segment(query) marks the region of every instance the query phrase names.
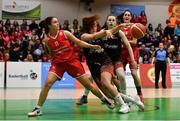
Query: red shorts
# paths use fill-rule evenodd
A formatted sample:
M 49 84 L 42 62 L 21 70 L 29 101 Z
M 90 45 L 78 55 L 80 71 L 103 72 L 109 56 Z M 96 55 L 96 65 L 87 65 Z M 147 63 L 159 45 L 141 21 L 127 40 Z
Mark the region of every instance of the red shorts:
M 130 67 L 131 70 L 132 68 L 131 62 L 132 63 L 129 53 L 127 49 L 122 49 L 121 54 L 120 52 L 120 56 L 122 60 L 123 65 L 125 68 L 128 63 L 129 63 Z M 137 48 L 132 48 L 134 56 L 134 58 L 137 63 L 138 65 L 139 63 L 139 49 Z
M 66 62 L 56 63 L 52 63 L 50 68 L 49 71 L 51 73 L 55 73 L 58 78 L 61 79 L 64 73 L 66 72 L 71 76 L 74 78 L 76 78 L 86 73 L 85 72 L 85 71 L 82 65 L 79 61 L 80 60 L 74 59 L 73 60 Z

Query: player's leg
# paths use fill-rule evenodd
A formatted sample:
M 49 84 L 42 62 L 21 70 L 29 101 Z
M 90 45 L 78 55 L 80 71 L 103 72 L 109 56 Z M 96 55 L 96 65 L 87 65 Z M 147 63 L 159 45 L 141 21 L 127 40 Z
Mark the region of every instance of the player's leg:
M 54 73 L 48 73 L 47 78 L 45 82 L 45 84 L 40 93 L 40 94 L 37 105 L 32 112 L 29 112 L 28 115 L 30 117 L 42 115 L 42 113 L 40 109 L 43 105 L 47 97 L 49 91 L 51 87 L 58 78 Z
M 115 79 L 114 81 L 116 86 L 121 93 L 126 94 L 126 84 L 125 75 L 124 68 L 121 66 L 115 69 L 115 70 L 117 77 L 116 81 Z
M 108 100 L 104 97 L 100 91 L 89 79 L 85 74 L 85 71 L 81 63 L 77 60 L 72 60 L 71 62 L 66 64 L 66 70 L 71 76 L 76 78 L 85 88 L 89 90 L 102 101 L 105 102 L 106 105 L 110 108 L 114 108 L 114 105 Z
M 91 77 L 90 75 L 89 79 L 93 84 L 94 80 L 95 78 L 96 80 L 95 79 L 95 83 L 97 79 L 97 83 L 100 77 L 100 69 L 101 65 L 98 63 L 92 61 L 89 63 L 87 63 L 89 70 L 91 74 Z M 76 104 L 79 105 L 87 104 L 88 100 L 88 98 L 87 100 L 89 93 L 91 91 L 85 88 L 83 96 L 78 100 Z
M 114 70 L 113 65 L 109 64 L 110 65 L 104 65 L 101 69 L 101 82 L 104 87 L 107 88 L 107 89 L 113 98 L 116 103 L 120 106 L 120 108 L 119 112 L 122 113 L 128 113 L 130 110 L 127 104 L 125 104 L 121 96 L 117 90 L 112 84 L 111 81 L 114 74 L 113 75 Z
M 89 90 L 103 102 L 109 107 L 107 108 L 113 109 L 114 108 L 114 104 L 112 103 L 103 96 L 99 90 L 94 84 L 90 82 L 89 78 L 88 78 L 84 75 L 81 76 L 76 78 L 85 88 Z
M 133 69 L 132 67 L 130 58 L 128 58 L 128 59 L 130 66 L 132 76 L 134 80 L 134 83 L 136 88 L 137 94 L 140 98 L 143 103 L 144 103 L 144 98 L 142 92 L 142 88 L 141 90 L 142 86 L 141 81 L 139 76 L 138 75 L 137 69 Z M 139 59 L 139 55 L 138 57 L 139 53 L 138 55 L 139 51 L 137 48 L 134 48 L 133 50 L 134 58 L 138 65 L 139 61 L 137 60 Z
M 84 90 L 84 94 L 83 95 L 76 103 L 77 105 L 81 105 L 86 104 L 88 103 L 88 99 L 87 99 L 90 92 L 91 91 L 85 88 Z M 93 84 L 93 78 L 91 77 L 89 79 Z

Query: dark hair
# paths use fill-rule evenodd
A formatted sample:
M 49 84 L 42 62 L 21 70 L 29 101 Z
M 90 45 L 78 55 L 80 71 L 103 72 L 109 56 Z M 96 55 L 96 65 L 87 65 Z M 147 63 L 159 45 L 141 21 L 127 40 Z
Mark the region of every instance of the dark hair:
M 49 30 L 48 24 L 49 25 L 51 25 L 51 22 L 53 18 L 56 18 L 52 16 L 51 17 L 47 17 L 42 23 L 42 27 L 45 28 L 45 33 L 48 34 Z
M 97 15 L 93 15 L 95 16 L 85 17 L 83 18 L 82 23 L 83 24 L 82 31 L 84 33 L 89 33 L 90 30 L 93 26 L 95 21 L 99 19 L 99 16 Z
M 131 21 L 133 18 L 133 13 L 129 10 L 125 10 L 123 13 L 118 16 L 118 20 L 120 23 L 124 23 L 123 17 L 126 12 L 129 12 L 132 18 Z
M 146 14 L 144 10 L 142 12 L 141 10 L 140 16 L 143 16 L 143 13 L 145 17 L 146 15 Z

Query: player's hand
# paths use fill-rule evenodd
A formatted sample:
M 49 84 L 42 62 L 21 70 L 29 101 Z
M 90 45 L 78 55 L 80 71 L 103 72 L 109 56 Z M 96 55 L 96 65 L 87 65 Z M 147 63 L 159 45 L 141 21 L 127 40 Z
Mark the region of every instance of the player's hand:
M 101 49 L 101 46 L 97 45 L 91 45 L 91 48 L 96 49 Z
M 109 31 L 111 30 L 105 30 L 106 32 L 106 37 L 109 38 L 113 38 L 113 34 Z
M 136 69 L 137 71 L 138 67 L 137 63 L 134 59 L 134 61 L 132 61 L 131 66 L 132 64 L 132 69 Z

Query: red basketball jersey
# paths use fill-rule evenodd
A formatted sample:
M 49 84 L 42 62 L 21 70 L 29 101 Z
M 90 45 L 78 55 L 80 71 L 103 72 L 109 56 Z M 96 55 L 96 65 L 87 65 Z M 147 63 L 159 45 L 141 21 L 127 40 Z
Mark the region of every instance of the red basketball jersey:
M 52 36 L 48 35 L 49 40 L 48 41 L 48 45 L 51 50 L 51 54 L 53 58 L 52 62 L 55 63 L 69 61 L 76 58 L 76 56 L 75 56 L 73 48 L 69 41 L 66 37 L 64 33 L 64 30 L 59 30 L 56 37 L 53 38 Z
M 122 25 L 121 30 L 125 35 L 127 37 L 128 41 L 131 41 L 133 38 L 131 34 L 131 26 L 123 26 Z M 132 44 L 131 45 L 133 48 L 135 46 L 136 48 L 136 45 Z M 123 47 L 124 49 L 124 46 Z
M 121 31 L 123 31 L 126 36 L 128 40 L 132 40 L 133 39 L 130 31 L 131 30 L 131 26 L 123 26 L 121 27 Z

